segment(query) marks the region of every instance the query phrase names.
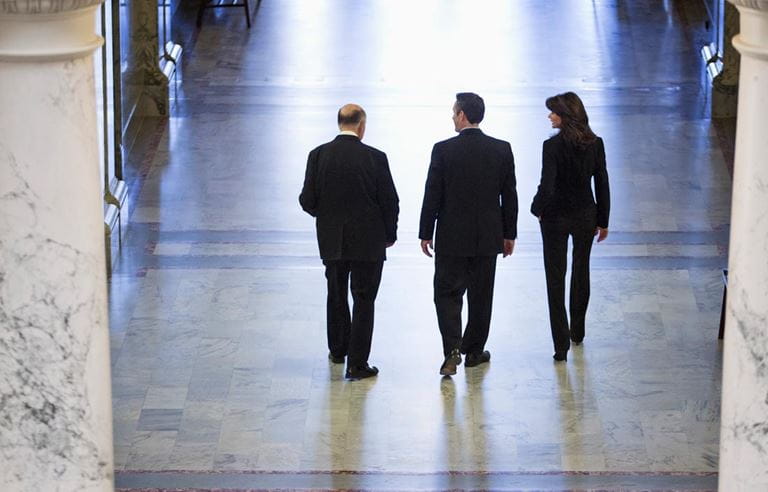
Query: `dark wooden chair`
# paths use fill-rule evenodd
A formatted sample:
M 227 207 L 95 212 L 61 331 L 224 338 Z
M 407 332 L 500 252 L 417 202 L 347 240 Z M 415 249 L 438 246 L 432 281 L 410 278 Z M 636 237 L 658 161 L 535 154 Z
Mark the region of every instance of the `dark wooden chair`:
M 198 11 L 196 24 L 198 28 L 201 27 L 203 14 L 206 9 L 231 8 L 243 8 L 245 13 L 247 27 L 251 28 L 251 15 L 248 0 L 201 0 L 200 6 Z M 262 0 L 257 0 L 257 7 L 259 3 Z
M 725 322 L 726 314 L 727 287 L 728 284 L 728 269 L 723 270 L 723 281 L 724 285 L 720 320 L 719 329 L 718 339 L 723 339 L 724 337 Z

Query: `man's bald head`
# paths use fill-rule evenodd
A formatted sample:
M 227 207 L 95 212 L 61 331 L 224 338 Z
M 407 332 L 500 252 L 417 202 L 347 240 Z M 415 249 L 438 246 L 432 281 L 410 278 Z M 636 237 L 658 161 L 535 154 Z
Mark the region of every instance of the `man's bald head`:
M 366 118 L 366 114 L 362 107 L 356 104 L 346 104 L 339 109 L 338 116 L 338 123 L 340 127 L 345 126 L 356 126 Z
M 339 127 L 342 131 L 346 130 L 355 132 L 362 138 L 361 130 L 364 130 L 366 117 L 366 114 L 362 107 L 356 104 L 346 104 L 339 109 L 338 116 L 337 118 Z

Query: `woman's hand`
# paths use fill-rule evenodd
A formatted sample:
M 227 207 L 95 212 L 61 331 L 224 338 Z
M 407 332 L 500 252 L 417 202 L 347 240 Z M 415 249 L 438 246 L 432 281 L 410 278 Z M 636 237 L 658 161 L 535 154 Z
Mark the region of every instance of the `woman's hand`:
M 598 236 L 598 237 L 597 241 L 598 243 L 606 239 L 608 235 L 608 229 L 606 228 L 602 228 L 598 226 L 599 227 L 596 227 L 594 235 Z

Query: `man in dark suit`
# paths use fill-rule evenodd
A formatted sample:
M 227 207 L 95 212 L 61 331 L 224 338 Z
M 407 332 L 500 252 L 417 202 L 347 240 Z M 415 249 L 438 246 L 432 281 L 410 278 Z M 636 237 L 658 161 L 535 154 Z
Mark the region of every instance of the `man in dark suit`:
M 518 209 L 513 155 L 509 143 L 486 135 L 477 127 L 483 118 L 485 107 L 481 97 L 473 93 L 458 93 L 453 108 L 453 120 L 458 136 L 435 144 L 432 151 L 421 214 L 419 235 L 423 252 L 431 258 L 431 248 L 435 253 L 434 299 L 445 359 L 440 369 L 442 375 L 454 375 L 461 360 L 461 353 L 466 354 L 465 366 L 471 367 L 490 361 L 490 352 L 484 349 L 489 334 L 497 253 L 503 253 L 504 257 L 512 254 L 517 233 L 516 229 Z M 468 321 L 462 338 L 461 315 L 463 296 L 466 291 L 468 302 Z M 433 245 L 435 221 L 438 225 Z
M 366 114 L 360 106 L 348 103 L 338 111 L 339 134 L 335 139 L 312 150 L 309 155 L 303 188 L 299 198 L 302 208 L 316 219 L 316 229 L 320 255 L 326 268 L 327 288 L 327 331 L 330 361 L 342 364 L 347 355 L 346 378 L 361 379 L 378 375 L 378 368 L 368 365 L 374 321 L 374 304 L 380 283 L 386 248 L 395 244 L 399 209 L 399 201 L 389 168 L 386 154 L 361 142 L 365 131 Z M 354 305 L 351 316 L 348 302 L 350 280 Z

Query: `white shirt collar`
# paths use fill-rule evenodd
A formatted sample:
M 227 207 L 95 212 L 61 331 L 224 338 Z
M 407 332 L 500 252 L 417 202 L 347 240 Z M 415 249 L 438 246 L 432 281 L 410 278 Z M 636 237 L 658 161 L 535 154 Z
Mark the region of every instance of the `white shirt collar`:
M 355 132 L 347 130 L 343 130 L 345 131 L 340 131 L 339 135 L 347 135 L 354 136 L 359 138 L 358 136 Z

